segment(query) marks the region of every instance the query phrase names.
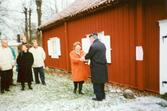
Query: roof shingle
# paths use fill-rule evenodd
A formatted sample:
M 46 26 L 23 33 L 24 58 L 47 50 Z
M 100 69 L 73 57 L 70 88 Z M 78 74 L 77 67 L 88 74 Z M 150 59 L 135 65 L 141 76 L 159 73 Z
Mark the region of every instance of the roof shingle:
M 71 18 L 75 16 L 76 16 L 76 15 L 89 10 L 93 10 L 96 9 L 102 5 L 108 4 L 112 4 L 118 1 L 119 0 L 77 0 L 74 2 L 68 7 L 64 10 L 60 12 L 53 16 L 54 17 L 44 22 L 39 28 L 40 29 L 46 28 L 48 26 L 56 23 L 57 22 L 62 20 L 66 18 Z

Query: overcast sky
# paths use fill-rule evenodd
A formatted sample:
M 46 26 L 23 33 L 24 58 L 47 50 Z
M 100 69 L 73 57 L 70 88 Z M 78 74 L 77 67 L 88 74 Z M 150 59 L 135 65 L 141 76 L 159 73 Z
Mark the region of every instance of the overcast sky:
M 30 8 L 33 9 L 32 12 L 32 20 L 33 24 L 37 24 L 37 20 L 36 7 L 35 0 L 6 0 L 5 3 L 2 4 L 9 10 L 8 15 L 5 19 L 5 20 L 7 24 L 2 26 L 0 26 L 0 30 L 2 31 L 3 36 L 8 36 L 10 38 L 15 38 L 17 34 L 19 34 L 24 28 L 24 18 L 23 7 L 25 6 Z M 43 12 L 42 21 L 44 21 L 52 17 L 53 15 L 53 10 L 51 13 L 51 8 L 55 9 L 54 8 L 56 3 L 57 5 L 58 11 L 64 10 L 62 9 L 65 8 L 73 2 L 76 0 L 43 0 L 42 9 Z M 62 5 L 63 4 L 65 5 Z

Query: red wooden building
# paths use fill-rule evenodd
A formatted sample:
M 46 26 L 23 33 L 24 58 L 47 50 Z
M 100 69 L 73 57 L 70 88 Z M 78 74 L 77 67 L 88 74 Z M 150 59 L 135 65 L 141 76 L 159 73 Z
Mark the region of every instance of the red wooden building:
M 95 32 L 99 32 L 104 31 L 105 35 L 110 35 L 111 39 L 112 55 L 112 63 L 108 65 L 109 72 L 108 74 L 109 78 L 109 82 L 121 84 L 132 87 L 142 90 L 152 91 L 158 93 L 159 91 L 159 25 L 158 21 L 160 20 L 167 19 L 167 0 L 76 0 L 71 6 L 58 14 L 50 20 L 41 25 L 40 28 L 42 30 L 43 40 L 43 46 L 47 54 L 46 62 L 46 66 L 63 69 L 69 71 L 70 71 L 70 67 L 69 54 L 72 48 L 72 44 L 76 41 L 80 41 L 83 36 L 90 33 Z M 61 41 L 61 55 L 59 59 L 52 59 L 48 54 L 47 40 L 53 36 L 59 37 Z M 144 56 L 143 61 L 136 61 L 136 46 L 143 46 Z

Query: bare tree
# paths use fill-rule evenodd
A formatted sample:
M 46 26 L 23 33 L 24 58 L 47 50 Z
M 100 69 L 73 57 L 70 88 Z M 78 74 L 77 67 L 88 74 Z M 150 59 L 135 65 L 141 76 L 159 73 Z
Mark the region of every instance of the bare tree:
M 59 12 L 65 8 L 66 8 L 74 1 L 76 0 L 43 0 L 43 5 L 42 9 L 43 15 L 42 19 L 44 20 L 48 20 L 49 18 L 54 17 L 52 16 Z
M 44 1 L 40 0 L 36 0 L 36 6 L 37 12 L 38 24 L 38 28 L 41 24 L 42 10 L 41 12 L 42 2 Z M 37 32 L 37 39 L 40 45 L 42 44 L 41 35 L 39 29 Z
M 2 35 L 2 28 L 3 30 L 2 26 L 5 26 L 3 25 L 8 26 L 5 20 L 6 16 L 8 15 L 7 10 L 5 6 L 2 4 L 6 1 L 4 0 L 0 0 L 0 32 Z M 1 37 L 1 36 L 0 35 L 0 37 Z
M 35 5 L 35 1 L 33 0 L 22 0 L 22 7 L 24 14 L 24 23 L 25 27 L 24 30 L 25 28 L 24 33 L 28 41 L 31 42 L 32 38 L 32 16 L 33 16 L 32 12 L 34 11 L 35 7 L 34 3 Z
M 4 0 L 0 0 L 0 24 L 6 23 L 5 22 L 4 18 L 8 16 L 8 11 L 4 4 L 6 2 L 8 2 Z
M 0 19 L 2 19 L 2 17 L 6 15 L 7 10 L 5 6 L 3 6 L 3 3 L 6 1 L 4 0 L 0 0 Z
M 29 14 L 29 23 L 28 27 L 29 31 L 29 39 L 31 42 L 32 38 L 32 25 L 31 18 L 32 12 L 31 7 L 28 12 Z
M 42 21 L 48 20 L 50 18 L 59 11 L 58 8 L 57 0 L 46 0 L 48 1 L 44 0 L 43 2 L 42 11 L 43 15 L 42 13 L 43 17 L 42 15 Z
M 12 7 L 10 7 L 11 2 L 13 2 L 13 0 L 0 0 L 0 32 L 2 32 L 2 34 L 0 34 L 5 36 L 6 33 L 7 37 L 12 38 L 16 38 L 16 35 L 22 33 L 20 34 L 27 32 L 30 36 L 31 34 L 30 35 L 31 31 L 31 28 L 28 28 L 31 27 L 31 24 L 30 24 L 31 20 L 28 18 L 32 18 L 28 16 L 30 16 L 29 10 L 32 8 L 30 7 L 35 8 L 34 0 L 16 0 L 17 3 L 20 3 L 15 5 L 19 7 L 16 8 Z M 27 20 L 28 24 L 27 22 L 28 27 L 26 29 L 27 31 L 28 29 L 28 32 L 26 31 L 25 30 L 24 26 L 25 27 L 24 23 L 25 25 L 25 20 L 24 7 L 26 7 L 28 12 L 27 13 Z M 9 6 L 6 5 L 10 4 L 9 5 Z M 32 11 L 36 12 L 33 10 L 32 10 Z M 28 25 L 29 23 L 30 25 Z
M 28 41 L 28 11 L 27 6 L 26 8 L 25 6 L 23 11 L 25 15 L 25 34 Z

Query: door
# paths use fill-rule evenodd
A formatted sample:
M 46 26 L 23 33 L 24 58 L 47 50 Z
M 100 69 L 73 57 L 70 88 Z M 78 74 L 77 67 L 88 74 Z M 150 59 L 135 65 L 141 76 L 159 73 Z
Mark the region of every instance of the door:
M 167 93 L 167 20 L 161 20 L 163 21 L 159 21 L 160 31 L 160 74 L 159 72 L 160 76 L 160 85 L 159 83 L 160 87 L 160 94 L 162 94 Z

